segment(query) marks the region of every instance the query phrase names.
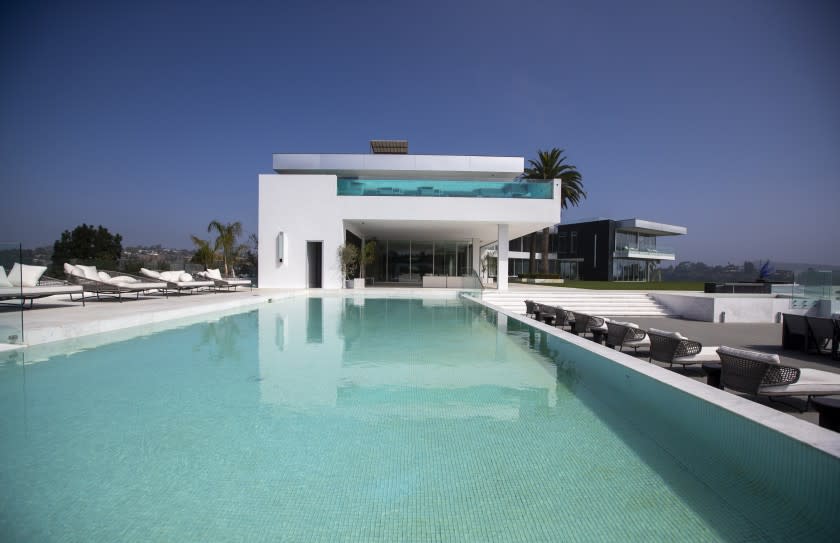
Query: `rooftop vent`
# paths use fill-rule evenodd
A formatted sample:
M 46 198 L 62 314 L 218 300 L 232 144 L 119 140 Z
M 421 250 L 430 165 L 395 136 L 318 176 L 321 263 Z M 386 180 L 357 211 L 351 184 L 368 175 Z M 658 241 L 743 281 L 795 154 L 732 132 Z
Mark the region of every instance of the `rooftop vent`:
M 408 144 L 407 140 L 370 140 L 370 148 L 372 153 L 377 154 L 408 154 Z

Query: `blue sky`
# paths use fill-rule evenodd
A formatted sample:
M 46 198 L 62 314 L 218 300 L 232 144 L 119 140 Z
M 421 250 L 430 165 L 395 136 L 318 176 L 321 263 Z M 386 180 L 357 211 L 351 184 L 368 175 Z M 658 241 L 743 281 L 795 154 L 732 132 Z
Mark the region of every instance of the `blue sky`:
M 0 221 L 0 239 L 32 246 L 49 244 L 81 222 L 100 224 L 124 236 L 124 244 L 158 244 L 188 248 L 190 234 L 204 235 L 210 220 L 241 220 L 247 232 L 257 231 L 257 174 L 270 172 L 272 152 L 366 152 L 371 138 L 408 138 L 411 153 L 514 155 L 532 158 L 538 148 L 561 147 L 581 172 L 589 198 L 565 213 L 564 219 L 637 217 L 687 226 L 690 235 L 663 242 L 677 248 L 678 259 L 721 263 L 763 259 L 840 265 L 840 6 L 839 2 L 810 0 L 643 1 L 541 2 L 4 2 L 0 11 L 0 175 L 4 203 Z

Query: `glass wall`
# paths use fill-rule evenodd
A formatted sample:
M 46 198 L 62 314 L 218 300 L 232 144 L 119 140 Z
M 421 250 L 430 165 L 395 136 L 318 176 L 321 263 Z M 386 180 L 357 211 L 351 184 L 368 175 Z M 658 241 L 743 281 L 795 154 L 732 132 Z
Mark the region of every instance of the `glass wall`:
M 457 276 L 472 275 L 473 266 L 472 257 L 472 243 L 467 241 L 448 241 L 378 240 L 376 258 L 371 268 L 375 282 L 382 283 L 393 283 L 420 284 L 425 275 L 440 275 Z
M 616 231 L 615 236 L 615 250 L 618 251 L 633 249 L 644 251 L 655 251 L 657 247 L 656 243 L 657 239 L 655 235 L 643 234 L 634 232 Z
M 575 280 L 579 279 L 579 264 L 582 259 L 568 260 L 549 259 L 549 273 L 559 275 L 562 279 Z M 528 274 L 529 272 L 529 259 L 509 259 L 508 271 L 510 276 Z M 542 263 L 541 259 L 537 259 L 536 264 L 538 270 L 541 270 Z
M 653 281 L 658 280 L 658 274 L 656 273 L 659 261 L 648 260 L 613 258 L 613 280 L 618 281 Z

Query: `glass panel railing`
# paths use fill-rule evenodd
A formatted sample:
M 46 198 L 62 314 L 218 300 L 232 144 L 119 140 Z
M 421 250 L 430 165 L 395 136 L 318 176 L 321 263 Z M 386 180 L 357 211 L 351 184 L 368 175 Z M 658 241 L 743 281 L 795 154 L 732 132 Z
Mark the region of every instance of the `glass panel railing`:
M 827 316 L 840 310 L 840 272 L 810 269 L 795 274 L 794 284 L 790 285 L 791 304 L 789 308 L 798 310 L 815 311 L 818 315 Z
M 15 268 L 15 264 L 22 262 L 22 246 L 18 243 L 0 243 L 0 265 L 3 271 L 0 275 L 0 349 L 3 344 L 18 344 L 23 342 L 23 303 L 21 282 L 21 267 Z
M 342 196 L 387 196 L 497 198 L 553 199 L 553 182 L 537 181 L 454 180 L 374 180 L 347 178 L 339 178 L 337 184 L 337 195 Z
M 651 247 L 617 246 L 615 250 L 616 256 L 628 256 L 641 255 L 654 257 L 658 255 L 665 256 L 675 256 L 675 249 L 671 247 L 661 246 Z

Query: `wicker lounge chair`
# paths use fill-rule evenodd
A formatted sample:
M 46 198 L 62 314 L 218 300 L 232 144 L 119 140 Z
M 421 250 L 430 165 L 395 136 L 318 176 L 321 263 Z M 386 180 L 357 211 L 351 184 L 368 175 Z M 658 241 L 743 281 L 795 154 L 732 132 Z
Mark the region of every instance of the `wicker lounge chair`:
M 552 306 L 544 304 L 535 303 L 535 319 L 545 323 L 553 325 L 556 321 L 557 313 L 556 309 Z
M 807 321 L 805 316 L 796 314 L 783 314 L 783 327 L 782 346 L 786 349 L 800 348 L 806 352 L 810 349 L 810 338 Z
M 167 286 L 165 282 L 153 281 L 120 272 L 98 270 L 92 266 L 72 266 L 65 263 L 65 273 L 69 281 L 81 286 L 84 292 L 92 294 L 99 300 L 103 296 L 117 297 L 121 303 L 123 294 L 135 294 L 138 300 L 140 295 L 150 291 L 159 291 L 167 293 Z M 82 274 L 83 270 L 87 273 Z
M 769 354 L 723 346 L 717 350 L 721 363 L 721 386 L 740 392 L 771 397 L 798 396 L 812 397 L 840 394 L 840 374 L 807 368 L 798 368 L 781 365 L 778 355 Z
M 537 305 L 534 301 L 530 300 L 526 300 L 524 301 L 526 308 L 526 313 L 525 313 L 527 317 L 536 318 L 536 313 Z
M 650 348 L 651 343 L 646 332 L 635 323 L 614 321 L 610 321 L 606 323 L 608 331 L 606 341 L 606 345 L 613 348 L 618 347 L 620 352 L 624 346 L 632 347 L 636 353 L 639 348 Z
M 162 272 L 141 268 L 140 273 L 149 280 L 158 281 L 164 281 L 166 284 L 167 291 L 174 291 L 180 294 L 183 290 L 192 293 L 202 288 L 208 289 L 216 285 L 213 281 L 204 279 L 200 280 L 195 280 L 188 274 L 183 271 Z
M 810 342 L 816 348 L 817 352 L 822 353 L 823 349 L 829 350 L 828 346 L 830 345 L 830 351 L 833 358 L 837 358 L 838 348 L 838 321 L 833 319 L 807 316 L 805 317 L 808 328 L 808 337 Z
M 563 329 L 569 328 L 567 329 L 571 330 L 574 323 L 574 315 L 569 311 L 564 310 L 562 307 L 556 306 L 550 306 L 555 310 L 554 326 Z
M 650 329 L 646 332 L 650 340 L 650 351 L 649 360 L 668 363 L 670 368 L 675 364 L 685 365 L 699 364 L 718 361 L 717 346 L 704 348 L 700 342 L 691 340 L 678 333 L 654 329 Z
M 601 317 L 573 311 L 574 322 L 571 331 L 577 335 L 585 336 L 587 333 L 591 333 L 593 340 L 600 342 L 608 331 L 607 325 L 608 319 Z

